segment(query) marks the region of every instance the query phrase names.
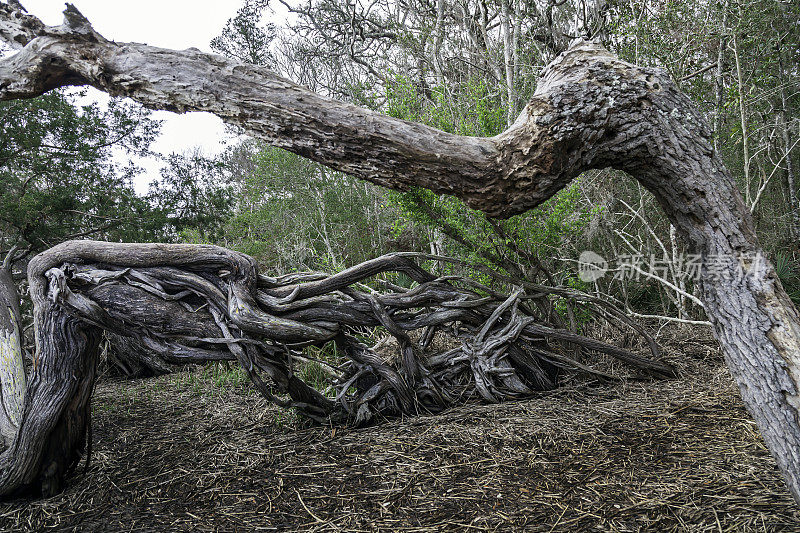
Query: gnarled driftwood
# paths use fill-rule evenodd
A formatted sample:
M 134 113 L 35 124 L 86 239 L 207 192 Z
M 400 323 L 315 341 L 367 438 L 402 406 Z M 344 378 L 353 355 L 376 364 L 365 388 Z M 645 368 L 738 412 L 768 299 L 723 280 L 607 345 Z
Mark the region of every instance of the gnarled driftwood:
M 560 367 L 592 370 L 561 352 L 560 341 L 613 356 L 650 375 L 671 375 L 670 366 L 559 328 L 529 300 L 547 298 L 546 292 L 526 297 L 521 289 L 506 297 L 458 276 L 437 278 L 404 255 L 386 255 L 333 275 L 294 274 L 275 279 L 260 274 L 249 256 L 212 246 L 123 244 L 72 240 L 33 258 L 28 269 L 35 310 L 37 353 L 18 431 L 0 459 L 0 494 L 42 490 L 46 495 L 59 490 L 83 453 L 101 332 L 127 337 L 173 364 L 236 358 L 261 393 L 279 405 L 296 408 L 307 417 L 328 423 L 364 423 L 399 414 L 433 413 L 474 398 L 492 402 L 523 397 L 555 386 Z M 332 377 L 328 390 L 320 391 L 297 376 L 295 360 L 303 360 L 302 347 L 335 343 L 343 357 L 339 366 L 326 365 Z M 382 357 L 358 338 L 362 330 L 382 325 L 398 342 L 401 354 L 395 358 Z M 408 290 L 388 282 L 380 293 L 360 282 L 386 272 L 403 272 L 418 284 Z M 451 337 L 453 348 L 437 354 L 425 350 L 425 344 L 436 334 Z M 425 330 L 420 343 L 412 340 L 408 332 Z

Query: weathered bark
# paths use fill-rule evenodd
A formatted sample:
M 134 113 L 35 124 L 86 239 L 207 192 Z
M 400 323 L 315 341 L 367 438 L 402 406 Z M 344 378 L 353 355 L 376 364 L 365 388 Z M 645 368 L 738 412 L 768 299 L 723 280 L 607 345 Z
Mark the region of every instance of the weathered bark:
M 28 271 L 35 311 L 37 355 L 21 421 L 9 448 L 0 457 L 0 496 L 36 490 L 48 494 L 58 491 L 82 455 L 90 415 L 89 406 L 102 330 L 114 337 L 124 336 L 173 364 L 236 358 L 264 397 L 320 422 L 363 424 L 402 414 L 434 413 L 461 402 L 476 399 L 493 402 L 529 396 L 535 391 L 554 388 L 561 367 L 599 374 L 560 350 L 561 342 L 609 355 L 649 375 L 671 375 L 668 365 L 559 328 L 529 302 L 550 297 L 545 289 L 523 299 L 521 290 L 506 298 L 468 279 L 434 277 L 405 255 L 386 255 L 333 275 L 295 274 L 274 279 L 259 274 L 251 257 L 213 246 L 117 244 L 87 241 L 66 242 L 32 259 Z M 294 360 L 303 360 L 302 347 L 334 341 L 347 358 L 335 368 L 328 365 L 334 394 L 327 397 L 295 375 Z M 355 338 L 360 331 L 382 325 L 398 342 L 401 354 L 393 358 L 381 355 Z M 362 280 L 390 271 L 403 272 L 420 285 L 409 290 L 387 284 L 387 293 L 359 290 Z M 436 334 L 450 336 L 455 347 L 442 353 L 429 353 L 425 347 Z M 425 331 L 419 344 L 408 335 L 413 330 Z M 659 348 L 647 337 L 655 356 Z
M 129 378 L 139 378 L 157 376 L 171 373 L 175 369 L 162 356 L 144 345 L 135 338 L 123 336 L 112 332 L 106 332 L 101 352 L 105 354 L 105 368 L 113 375 L 119 375 Z
M 0 484 L 4 495 L 33 491 L 50 496 L 60 491 L 65 480 L 77 464 L 84 449 L 90 415 L 90 398 L 94 383 L 99 337 L 98 333 L 50 302 L 42 301 L 35 314 L 37 325 L 37 358 L 26 389 L 24 410 L 18 433 L 8 449 L 0 457 Z
M 17 433 L 22 415 L 23 399 L 26 386 L 21 334 L 20 329 L 21 319 L 18 293 L 10 271 L 10 265 L 0 265 L 0 450 L 6 448 L 13 440 Z
M 711 132 L 704 118 L 662 70 L 637 67 L 619 60 L 595 44 L 579 41 L 545 69 L 535 94 L 513 126 L 495 138 L 460 137 L 324 98 L 258 67 L 193 50 L 171 51 L 138 44 L 113 43 L 100 36 L 74 8 L 67 9 L 65 25 L 52 29 L 8 4 L 0 4 L 0 37 L 22 49 L 16 56 L 0 62 L 0 99 L 31 98 L 59 86 L 90 85 L 114 95 L 128 96 L 151 108 L 178 111 L 208 111 L 273 144 L 345 172 L 396 189 L 419 186 L 454 195 L 493 216 L 510 216 L 542 203 L 585 169 L 612 167 L 629 172 L 654 194 L 690 250 L 706 258 L 701 276 L 707 312 L 743 398 L 796 499 L 800 499 L 800 319 L 768 261 L 752 262 L 760 252 L 750 217 L 732 178 L 712 148 Z

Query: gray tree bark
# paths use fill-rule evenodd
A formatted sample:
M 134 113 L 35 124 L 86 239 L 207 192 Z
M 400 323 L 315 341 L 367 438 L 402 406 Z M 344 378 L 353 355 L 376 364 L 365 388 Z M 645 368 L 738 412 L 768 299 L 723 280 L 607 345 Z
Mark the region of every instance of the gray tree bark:
M 407 254 L 385 255 L 334 275 L 294 274 L 275 279 L 258 274 L 253 258 L 217 247 L 196 245 L 122 244 L 71 240 L 38 255 L 30 262 L 28 273 L 35 312 L 37 355 L 18 430 L 9 448 L 0 455 L 0 496 L 30 491 L 51 494 L 59 490 L 82 456 L 90 417 L 89 401 L 94 383 L 101 330 L 132 340 L 173 364 L 236 359 L 247 372 L 259 392 L 282 407 L 294 407 L 304 415 L 319 422 L 363 424 L 402 414 L 434 413 L 472 398 L 493 402 L 529 396 L 534 391 L 554 388 L 561 366 L 604 376 L 558 350 L 560 342 L 607 354 L 649 375 L 670 376 L 672 370 L 662 363 L 565 330 L 534 310 L 546 300 L 547 288 L 529 287 L 540 296 L 523 298 L 521 289 L 507 298 L 467 279 L 439 278 L 420 268 Z M 348 361 L 336 368 L 328 366 L 336 396 L 326 397 L 295 374 L 293 360 L 301 358 L 300 348 L 334 341 Z M 360 330 L 382 326 L 397 339 L 402 354 L 393 359 L 381 356 L 354 337 Z M 404 273 L 420 285 L 408 290 L 389 285 L 387 293 L 364 292 L 356 287 L 362 280 L 390 270 Z M 430 335 L 448 335 L 461 346 L 442 353 L 427 354 L 425 342 L 414 343 L 407 332 L 421 329 Z M 659 348 L 646 336 L 656 357 Z M 564 296 L 580 300 L 582 296 L 567 292 Z
M 778 58 L 780 104 L 778 107 L 779 123 L 781 138 L 785 152 L 786 164 L 786 169 L 785 173 L 791 211 L 791 222 L 792 236 L 796 239 L 800 238 L 800 201 L 798 197 L 796 174 L 794 166 L 794 160 L 791 153 L 792 149 L 790 134 L 791 115 L 786 88 L 788 82 L 786 79 L 783 57 L 783 53 L 780 52 Z
M 26 387 L 21 334 L 20 329 L 21 319 L 18 293 L 10 271 L 10 264 L 2 264 L 0 268 L 0 449 L 5 449 L 12 443 L 17 433 L 22 416 L 23 399 Z M 13 250 L 9 256 L 13 255 Z
M 11 4 L 0 4 L 0 36 L 21 51 L 0 63 L 0 99 L 31 98 L 62 85 L 90 85 L 114 95 L 131 97 L 148 107 L 176 111 L 208 111 L 273 144 L 358 177 L 399 190 L 416 185 L 456 196 L 492 216 L 511 216 L 544 202 L 584 170 L 611 167 L 626 171 L 653 193 L 690 250 L 703 255 L 702 288 L 707 313 L 743 397 L 796 500 L 800 501 L 800 318 L 781 285 L 772 266 L 763 258 L 749 214 L 731 176 L 713 150 L 711 130 L 703 117 L 662 70 L 638 67 L 619 60 L 597 45 L 579 40 L 545 69 L 535 94 L 515 123 L 505 132 L 493 138 L 460 137 L 321 97 L 265 69 L 193 50 L 173 51 L 132 43 L 116 43 L 101 37 L 71 5 L 61 27 L 48 27 Z M 72 319 L 46 301 L 40 279 L 30 279 L 39 294 L 38 327 L 41 332 L 75 327 Z M 55 362 L 65 355 L 54 346 L 38 344 L 41 368 L 32 378 L 27 399 L 41 372 L 56 372 Z M 326 335 L 325 328 L 304 324 L 304 336 Z M 86 351 L 92 352 L 91 338 L 86 338 Z M 37 406 L 26 403 L 25 414 Z M 252 317 L 251 327 L 262 318 Z
M 129 378 L 142 378 L 162 375 L 170 373 L 175 369 L 164 358 L 135 338 L 121 335 L 111 332 L 106 332 L 104 341 L 101 345 L 101 354 L 105 351 L 106 368 L 111 372 Z M 203 358 L 202 362 L 207 361 Z

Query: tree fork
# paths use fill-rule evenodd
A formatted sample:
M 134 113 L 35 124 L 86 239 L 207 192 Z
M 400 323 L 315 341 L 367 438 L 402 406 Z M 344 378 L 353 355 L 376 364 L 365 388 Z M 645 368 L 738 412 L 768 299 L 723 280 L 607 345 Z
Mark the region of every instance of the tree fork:
M 544 70 L 535 94 L 515 123 L 506 132 L 489 139 L 457 136 L 321 97 L 263 68 L 195 50 L 171 51 L 134 43 L 114 43 L 99 35 L 73 6 L 68 5 L 63 26 L 49 28 L 14 4 L 0 4 L 0 37 L 21 51 L 0 63 L 0 99 L 31 98 L 57 87 L 88 84 L 113 95 L 130 97 L 148 107 L 178 112 L 208 111 L 273 144 L 355 176 L 398 190 L 418 186 L 458 196 L 473 208 L 504 218 L 541 204 L 584 170 L 611 167 L 628 172 L 653 193 L 691 251 L 704 257 L 701 279 L 706 311 L 746 405 L 755 420 L 795 499 L 800 501 L 800 316 L 782 287 L 771 264 L 762 257 L 749 214 L 731 176 L 713 150 L 710 127 L 694 105 L 661 70 L 638 67 L 619 60 L 596 44 L 578 40 Z M 709 269 L 709 258 L 721 258 L 719 264 Z

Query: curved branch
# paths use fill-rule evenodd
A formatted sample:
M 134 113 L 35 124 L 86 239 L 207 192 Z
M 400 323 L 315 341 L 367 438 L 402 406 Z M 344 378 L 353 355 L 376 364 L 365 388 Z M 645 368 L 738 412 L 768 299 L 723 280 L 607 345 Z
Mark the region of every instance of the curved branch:
M 179 112 L 208 111 L 279 147 L 390 188 L 422 187 L 462 197 L 470 206 L 496 216 L 512 216 L 545 201 L 572 178 L 595 163 L 579 147 L 592 139 L 585 136 L 575 121 L 593 111 L 579 93 L 567 100 L 570 91 L 563 91 L 582 77 L 588 85 L 604 84 L 597 73 L 630 71 L 624 96 L 608 94 L 603 99 L 621 106 L 634 104 L 651 90 L 645 79 L 665 76 L 651 69 L 638 69 L 616 59 L 596 44 L 578 41 L 544 73 L 538 91 L 512 129 L 494 138 L 462 137 L 322 97 L 261 67 L 194 50 L 172 51 L 135 43 L 117 43 L 104 39 L 84 21 L 78 24 L 68 19 L 76 17 L 73 10 L 64 25 L 55 28 L 40 26 L 25 35 L 33 37 L 17 55 L 0 62 L 0 100 L 35 97 L 58 86 L 91 85 L 110 94 L 130 97 L 148 107 Z M 6 26 L 24 28 L 12 6 L 5 5 L 0 17 Z M 560 117 L 569 118 L 566 128 Z M 671 85 L 665 78 L 662 83 L 665 88 Z M 575 72 L 565 77 L 566 68 Z
M 295 275 L 277 279 L 259 275 L 250 257 L 215 246 L 120 244 L 72 240 L 34 257 L 28 268 L 34 308 L 37 351 L 23 410 L 0 459 L 0 495 L 39 490 L 47 494 L 58 491 L 81 457 L 90 414 L 89 403 L 94 380 L 100 334 L 104 330 L 113 338 L 125 337 L 172 363 L 237 359 L 263 396 L 282 406 L 293 407 L 313 420 L 362 424 L 397 415 L 440 411 L 460 401 L 481 397 L 493 401 L 522 397 L 555 386 L 560 365 L 591 372 L 586 365 L 557 353 L 559 339 L 614 357 L 645 373 L 658 376 L 672 375 L 670 366 L 564 330 L 525 314 L 515 297 L 484 296 L 456 285 L 460 278 L 438 279 L 404 256 L 386 255 L 334 275 Z M 334 341 L 346 355 L 329 385 L 334 397 L 327 396 L 296 375 L 293 362 L 302 346 Z M 384 293 L 359 291 L 360 281 L 385 272 L 404 272 L 420 282 L 415 289 Z M 363 328 L 381 325 L 401 344 L 397 357 L 382 356 L 354 338 Z M 452 330 L 451 344 L 462 346 L 441 354 L 425 353 L 408 332 L 429 327 L 443 335 Z

